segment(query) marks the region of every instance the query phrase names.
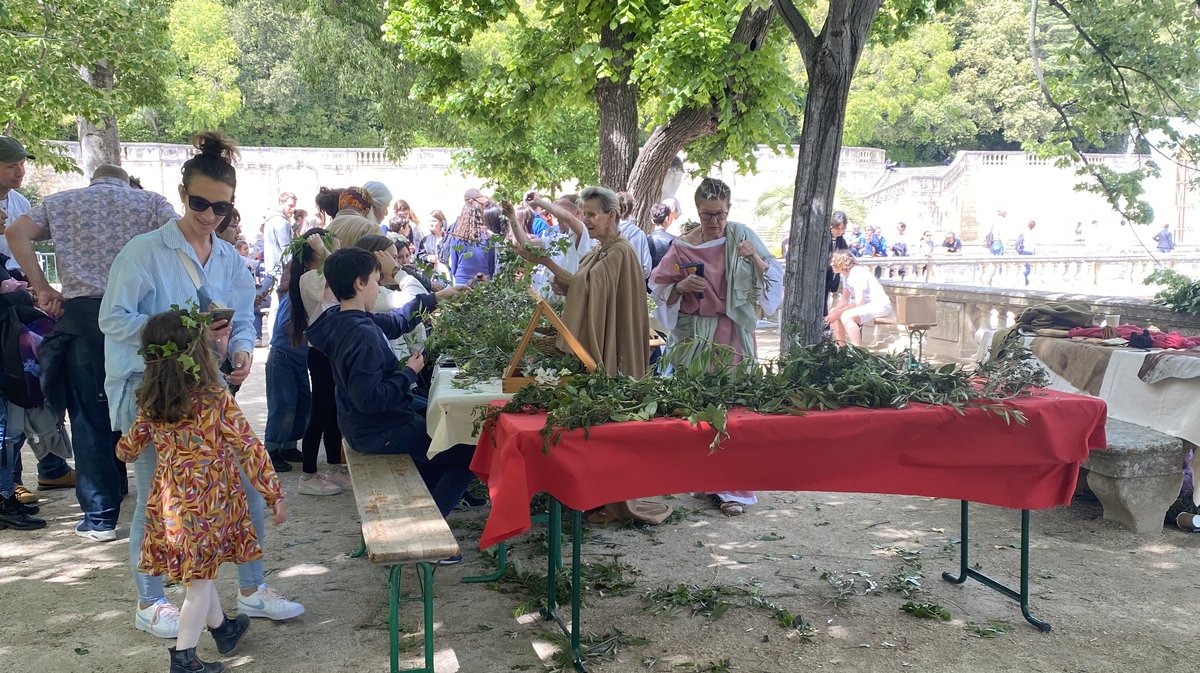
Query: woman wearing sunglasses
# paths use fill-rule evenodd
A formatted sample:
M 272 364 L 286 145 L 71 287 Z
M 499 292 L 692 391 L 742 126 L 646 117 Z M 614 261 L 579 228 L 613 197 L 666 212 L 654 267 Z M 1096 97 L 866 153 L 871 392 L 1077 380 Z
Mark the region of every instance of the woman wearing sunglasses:
M 209 339 L 222 357 L 230 357 L 234 368 L 227 378 L 230 384 L 241 384 L 250 372 L 254 338 L 254 284 L 234 246 L 215 234 L 234 206 L 236 174 L 232 161 L 238 155 L 233 145 L 219 133 L 207 132 L 192 138 L 197 153 L 184 163 L 178 192 L 184 216 L 167 222 L 157 230 L 134 237 L 115 258 L 100 309 L 99 324 L 105 336 L 105 385 L 113 431 L 123 433 L 133 425 L 136 406 L 136 393 L 145 365 L 139 353 L 142 330 L 151 316 L 192 302 L 204 310 L 221 308 L 234 309 L 232 320 L 215 320 L 208 328 Z M 147 495 L 156 465 L 155 451 L 146 451 L 133 463 L 138 499 L 130 529 L 129 551 L 139 600 L 135 621 L 137 628 L 163 638 L 176 638 L 179 610 L 164 597 L 162 578 L 137 572 L 144 532 Z M 305 611 L 302 605 L 286 600 L 264 583 L 262 560 L 239 564 L 239 611 L 253 617 L 292 619 Z M 259 540 L 264 540 L 264 501 L 242 474 L 251 519 Z

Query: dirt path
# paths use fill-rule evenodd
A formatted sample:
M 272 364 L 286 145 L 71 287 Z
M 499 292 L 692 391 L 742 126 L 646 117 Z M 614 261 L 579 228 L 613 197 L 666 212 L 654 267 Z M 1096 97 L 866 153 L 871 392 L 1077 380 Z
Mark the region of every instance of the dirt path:
M 938 499 L 847 494 L 772 492 L 741 518 L 729 519 L 686 494 L 671 501 L 684 513 L 677 522 L 654 529 L 588 530 L 583 548 L 593 584 L 633 584 L 604 598 L 589 592 L 583 626 L 586 633 L 611 634 L 616 630 L 649 642 L 620 645 L 613 656 L 590 666 L 600 673 L 647 671 L 787 672 L 817 669 L 835 671 L 1034 671 L 1084 673 L 1188 670 L 1192 667 L 1200 593 L 1200 536 L 1168 530 L 1159 536 L 1137 536 L 1100 518 L 1099 505 L 1089 502 L 1033 514 L 1033 609 L 1055 627 L 1046 635 L 1025 624 L 1015 604 L 973 582 L 957 587 L 940 580 L 940 572 L 956 568 L 958 503 Z M 44 493 L 43 512 L 51 525 L 36 534 L 0 531 L 0 595 L 7 618 L 0 622 L 0 671 L 19 673 L 133 673 L 165 670 L 166 642 L 135 630 L 131 622 L 134 599 L 127 563 L 128 510 L 122 513 L 121 539 L 109 544 L 86 543 L 71 533 L 78 512 L 72 493 Z M 295 495 L 298 470 L 283 476 L 292 521 L 268 534 L 266 565 L 272 585 L 308 606 L 307 614 L 287 624 L 257 620 L 238 654 L 225 662 L 235 671 L 387 671 L 387 599 L 384 569 L 348 557 L 358 538 L 351 495 L 320 498 Z M 524 597 L 458 581 L 489 568 L 475 545 L 485 512 L 455 514 L 450 522 L 462 541 L 466 563 L 437 571 L 437 657 L 439 673 L 553 670 L 553 630 L 533 615 L 513 616 Z M 971 554 L 985 572 L 1012 579 L 1018 563 L 1019 519 L 1014 512 L 977 506 L 972 521 Z M 648 611 L 642 594 L 683 584 L 731 592 L 731 607 L 718 619 Z M 900 610 L 907 599 L 886 587 L 905 578 L 923 588 L 912 600 L 937 604 L 949 612 L 950 620 L 918 619 Z M 757 592 L 769 603 L 803 617 L 813 628 L 811 635 L 780 627 L 767 607 L 743 607 L 748 591 Z M 545 568 L 537 527 L 514 550 L 526 570 Z M 260 377 L 240 397 L 254 426 L 261 429 L 265 410 Z M 230 609 L 237 572 L 226 566 L 219 585 Z M 402 605 L 402 621 L 412 630 L 419 624 L 419 605 Z M 968 622 L 1008 632 L 982 639 Z M 211 643 L 201 640 L 201 655 L 216 657 Z M 412 575 L 406 575 L 405 590 L 417 591 Z M 415 665 L 420 646 L 404 654 Z

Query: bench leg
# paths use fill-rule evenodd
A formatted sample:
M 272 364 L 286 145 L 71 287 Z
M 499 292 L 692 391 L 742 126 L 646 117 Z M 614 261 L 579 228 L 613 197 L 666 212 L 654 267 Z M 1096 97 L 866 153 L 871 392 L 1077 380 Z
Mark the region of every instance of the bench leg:
M 425 665 L 424 669 L 414 669 L 413 673 L 434 673 L 434 617 L 433 612 L 434 588 L 434 568 L 429 562 L 422 562 L 417 565 L 418 574 L 420 578 L 423 607 L 424 635 L 424 651 Z
M 361 558 L 366 552 L 365 538 L 360 533 L 360 545 L 358 549 L 350 554 L 350 558 Z
M 1182 470 L 1169 475 L 1114 478 L 1089 469 L 1087 480 L 1088 486 L 1100 501 L 1103 507 L 1103 517 L 1120 523 L 1140 534 L 1157 534 L 1163 531 L 1165 514 L 1179 494 L 1183 479 Z
M 390 566 L 388 583 L 389 593 L 389 634 L 390 656 L 390 670 L 394 673 L 399 673 L 399 626 L 398 621 L 399 599 L 402 565 Z
M 1019 603 L 1024 618 L 1042 632 L 1050 632 L 1051 625 L 1033 616 L 1029 608 L 1029 510 L 1021 510 L 1021 529 L 1020 592 L 1016 591 L 969 567 L 969 525 L 968 520 L 969 502 L 964 500 L 961 504 L 960 527 L 960 568 L 958 577 L 949 572 L 942 572 L 942 579 L 955 584 L 962 584 L 969 578 L 973 579 Z
M 496 581 L 502 578 L 506 572 L 507 562 L 507 542 L 500 542 L 497 548 L 497 568 L 495 572 L 489 575 L 471 576 L 466 576 L 461 579 L 461 583 L 483 583 Z

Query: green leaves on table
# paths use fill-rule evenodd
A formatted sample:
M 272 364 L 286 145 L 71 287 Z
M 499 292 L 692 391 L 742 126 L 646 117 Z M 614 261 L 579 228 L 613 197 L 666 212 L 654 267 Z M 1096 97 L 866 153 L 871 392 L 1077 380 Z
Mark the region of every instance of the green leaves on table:
M 877 354 L 855 347 L 839 348 L 829 342 L 795 347 L 780 358 L 759 363 L 749 359 L 733 365 L 730 349 L 706 343 L 696 350 L 690 342 L 674 346 L 676 354 L 694 349 L 695 354 L 687 364 L 668 356 L 667 363 L 674 370 L 670 376 L 610 377 L 603 371 L 579 375 L 559 388 L 525 387 L 505 407 L 481 407 L 476 410 L 476 432 L 503 413 L 548 413 L 542 432 L 547 452 L 564 430 L 589 429 L 599 424 L 671 417 L 687 420 L 692 426 L 706 425 L 715 432 L 710 448 L 715 451 L 728 436 L 728 414 L 735 406 L 766 414 L 802 414 L 806 411 L 851 407 L 876 408 L 902 408 L 915 404 L 943 405 L 964 414 L 968 408 L 982 409 L 1010 423 L 1024 424 L 1025 416 L 1006 402 L 1047 384 L 1046 374 L 1025 347 L 1009 347 L 997 358 L 973 368 L 955 364 L 911 366 L 906 355 Z

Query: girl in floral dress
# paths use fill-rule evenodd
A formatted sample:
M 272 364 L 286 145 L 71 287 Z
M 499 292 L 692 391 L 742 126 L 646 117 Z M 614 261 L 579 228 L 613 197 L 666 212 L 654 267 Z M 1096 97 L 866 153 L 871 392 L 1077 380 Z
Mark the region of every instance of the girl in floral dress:
M 143 380 L 137 391 L 138 416 L 130 432 L 122 437 L 116 451 L 121 460 L 132 463 L 145 449 L 159 452 L 147 507 L 145 536 L 138 570 L 153 575 L 165 575 L 186 586 L 186 597 L 181 611 L 176 647 L 170 649 L 171 673 L 197 672 L 218 673 L 224 669 L 222 664 L 199 661 L 195 652 L 202 629 L 207 625 L 221 654 L 231 653 L 249 626 L 249 618 L 242 614 L 234 621 L 224 615 L 214 583 L 220 563 L 254 561 L 262 556 L 241 483 L 240 466 L 274 512 L 277 526 L 287 517 L 279 483 L 262 443 L 257 439 L 232 396 L 221 386 L 216 360 L 207 338 L 205 317 L 196 313 L 174 310 L 151 316 L 142 332 L 142 354 L 146 364 Z

